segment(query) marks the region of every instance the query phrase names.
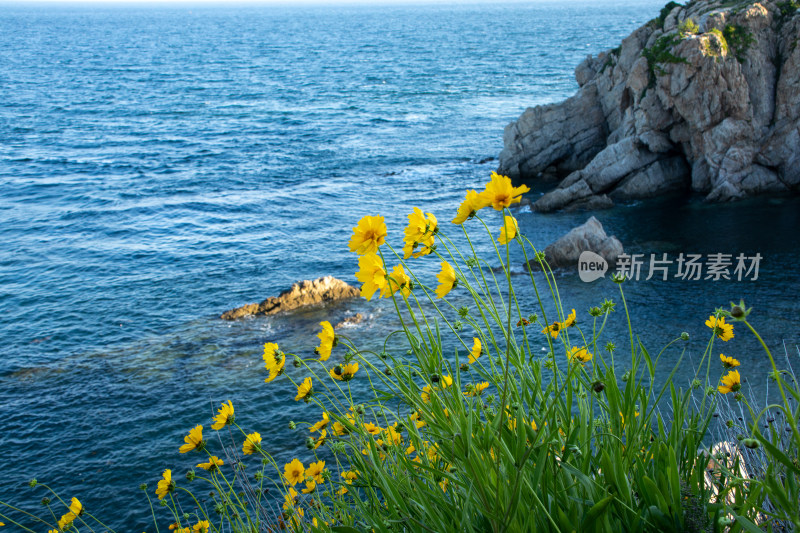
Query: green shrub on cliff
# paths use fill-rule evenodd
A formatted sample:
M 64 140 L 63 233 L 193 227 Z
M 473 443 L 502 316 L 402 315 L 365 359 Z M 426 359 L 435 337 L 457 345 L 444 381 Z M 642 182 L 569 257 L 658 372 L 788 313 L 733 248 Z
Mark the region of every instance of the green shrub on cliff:
M 683 7 L 682 4 L 672 1 L 670 1 L 661 9 L 658 17 L 650 21 L 649 24 L 653 27 L 657 29 L 663 29 L 665 21 L 667 17 L 675 7 Z
M 756 42 L 755 38 L 741 26 L 735 25 L 726 25 L 722 32 L 722 34 L 730 49 L 736 58 L 740 63 L 744 61 L 746 52 L 750 46 Z
M 673 33 L 659 37 L 651 48 L 646 48 L 642 51 L 641 55 L 647 59 L 649 72 L 649 86 L 652 87 L 655 83 L 656 75 L 662 75 L 667 72 L 660 64 L 677 63 L 689 63 L 685 58 L 675 55 L 671 52 L 674 45 L 680 42 L 683 38 L 678 34 Z

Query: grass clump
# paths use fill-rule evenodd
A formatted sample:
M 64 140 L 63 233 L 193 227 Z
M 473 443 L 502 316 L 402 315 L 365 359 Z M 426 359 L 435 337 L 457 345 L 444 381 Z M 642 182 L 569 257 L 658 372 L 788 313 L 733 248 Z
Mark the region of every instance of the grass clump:
M 706 55 L 713 57 L 719 57 L 728 53 L 728 44 L 722 31 L 716 28 L 715 28 L 707 32 L 711 35 L 705 40 L 704 47 L 704 51 Z
M 755 38 L 741 26 L 728 24 L 721 32 L 727 45 L 737 59 L 740 63 L 744 61 L 746 53 L 750 46 L 756 42 Z
M 324 321 L 316 348 L 298 346 L 297 353 L 285 353 L 275 341 L 264 344 L 265 388 L 278 379 L 292 386 L 287 401 L 303 402 L 307 421 L 289 424 L 306 449 L 284 464 L 270 454 L 270 442 L 283 438 L 255 432 L 230 400 L 221 404 L 205 437 L 202 424 L 175 437 L 176 449 L 183 435 L 179 468 L 190 470 L 180 480 L 166 469 L 153 488 L 141 487 L 152 509 L 155 530 L 196 533 L 457 531 L 461 532 L 572 531 L 756 531 L 762 515 L 798 526 L 800 411 L 788 398 L 800 399 L 798 385 L 778 371 L 770 352 L 750 322 L 744 303 L 713 311 L 705 322 L 711 331 L 690 384 L 672 380 L 684 356 L 688 333 L 664 333 L 671 340 L 657 352 L 649 350 L 634 332 L 623 288 L 624 275 L 613 275 L 614 296 L 580 312 L 565 304 L 545 257 L 522 232 L 510 209 L 529 188 L 513 187 L 509 178 L 494 174 L 482 193 L 469 190 L 450 227 L 441 227 L 433 214 L 414 208 L 402 239 L 390 239 L 382 216 L 364 216 L 354 228 L 349 249 L 357 254 L 362 296 L 387 298 L 396 311 L 397 329 L 372 352 Z M 738 360 L 718 354 L 717 343 L 731 341 L 743 331 L 757 337 L 770 361 L 783 401 L 769 408 L 781 411 L 788 437 L 760 430 L 765 414 L 752 411 L 742 390 Z M 720 397 L 731 398 L 746 411 L 742 440 L 729 446 L 764 450 L 764 478 L 749 478 L 725 461 L 713 462 L 705 440 Z M 68 503 L 45 485 L 47 516 L 40 518 L 0 501 L 0 520 L 24 530 L 111 531 L 75 498 Z M 511 250 L 542 269 L 512 277 Z M 617 319 L 626 331 L 620 339 L 610 337 L 606 326 Z M 436 278 L 420 265 L 433 257 L 439 265 Z M 666 379 L 658 370 L 666 358 L 677 361 Z M 791 445 L 776 447 L 778 437 L 791 439 Z M 156 512 L 151 493 L 163 508 Z
M 667 64 L 689 63 L 686 59 L 672 53 L 672 48 L 683 39 L 679 34 L 668 34 L 658 38 L 652 47 L 646 48 L 642 51 L 642 56 L 646 58 L 648 62 L 649 76 L 649 86 L 652 87 L 655 83 L 656 75 L 663 75 L 667 71 L 660 65 Z
M 781 20 L 784 20 L 790 18 L 795 15 L 800 7 L 800 3 L 796 0 L 788 0 L 790 1 L 780 2 L 775 6 L 778 8 L 778 15 Z
M 684 37 L 690 35 L 695 35 L 699 33 L 699 27 L 697 23 L 692 19 L 688 18 L 678 26 L 678 33 Z

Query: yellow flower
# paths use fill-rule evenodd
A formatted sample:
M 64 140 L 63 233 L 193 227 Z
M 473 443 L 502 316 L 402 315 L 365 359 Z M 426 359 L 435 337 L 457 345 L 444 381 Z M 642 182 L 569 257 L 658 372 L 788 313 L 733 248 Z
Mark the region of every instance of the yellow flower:
M 472 339 L 474 341 L 472 349 L 469 355 L 469 363 L 471 364 L 476 362 L 480 356 L 482 352 L 482 346 L 481 342 L 479 338 L 476 337 Z
M 205 445 L 205 441 L 203 441 L 202 431 L 203 427 L 201 424 L 190 430 L 188 435 L 184 438 L 185 444 L 180 447 L 179 452 L 183 454 L 196 449 L 201 451 Z
M 158 497 L 159 500 L 162 500 L 166 495 L 174 490 L 176 485 L 171 476 L 171 470 L 167 469 L 163 472 L 162 479 L 158 481 L 157 488 L 155 493 Z
M 208 533 L 209 527 L 210 529 L 210 525 L 209 521 L 205 520 L 206 521 L 199 521 L 198 523 L 193 526 L 192 530 L 193 532 L 202 533 Z
M 442 298 L 450 292 L 457 283 L 455 273 L 453 267 L 447 262 L 445 261 L 441 263 L 441 270 L 437 277 L 439 284 L 436 289 L 437 298 Z
M 81 503 L 77 498 L 73 497 L 70 504 L 69 508 L 72 513 L 76 516 L 81 516 L 84 511 L 83 505 Z
M 531 191 L 528 186 L 522 185 L 518 187 L 513 187 L 509 177 L 499 175 L 495 172 L 492 172 L 490 181 L 486 186 L 484 191 L 480 193 L 481 200 L 487 205 L 491 205 L 496 210 L 500 211 L 504 208 L 508 207 L 512 204 L 520 202 L 521 194 Z
M 369 434 L 373 435 L 377 435 L 381 433 L 382 432 L 382 428 L 372 423 L 365 423 L 364 422 L 363 427 Z
M 437 220 L 433 214 L 429 213 L 424 214 L 419 208 L 414 208 L 414 212 L 408 215 L 409 224 L 404 231 L 405 235 L 403 239 L 405 244 L 403 248 L 405 260 L 412 256 L 417 257 L 428 254 L 433 245 L 433 235 L 438 231 L 438 224 Z M 421 244 L 425 244 L 423 250 L 415 253 L 414 250 Z M 427 253 L 424 248 L 428 249 Z
M 305 474 L 307 478 L 313 478 L 316 482 L 320 484 L 324 482 L 322 475 L 325 468 L 325 461 L 321 460 L 314 463 L 310 463 L 308 469 L 306 469 Z
M 212 425 L 212 429 L 219 430 L 223 428 L 227 425 L 233 423 L 235 419 L 233 406 L 230 400 L 226 403 L 223 402 L 218 410 L 217 414 L 214 418 L 214 424 Z
M 406 449 L 405 451 L 405 455 L 410 455 L 416 451 L 416 449 L 413 444 L 412 442 Z
M 256 432 L 247 435 L 245 440 L 243 443 L 243 455 L 249 455 L 259 450 L 262 439 L 260 434 Z
M 724 367 L 728 369 L 740 366 L 740 362 L 736 359 L 732 357 L 726 356 L 720 353 L 720 359 Z
M 329 422 L 329 417 L 327 413 L 323 411 L 322 416 L 322 420 L 318 421 L 314 425 L 310 427 L 310 432 L 315 432 L 324 429 L 328 426 Z
M 293 487 L 289 487 L 288 493 L 284 495 L 285 501 L 283 505 L 283 510 L 288 510 L 289 508 L 294 506 L 297 502 L 298 493 Z
M 398 445 L 402 443 L 402 437 L 401 433 L 396 430 L 396 422 L 393 426 L 387 427 L 384 431 L 388 443 L 394 445 Z
M 500 230 L 500 235 L 498 238 L 498 242 L 501 244 L 507 244 L 515 239 L 518 230 L 518 226 L 516 221 L 514 217 L 508 216 L 504 216 L 504 223 Z
M 542 329 L 542 333 L 551 335 L 552 338 L 557 338 L 561 327 L 561 323 L 557 321 L 552 324 Z
M 357 362 L 354 362 L 343 365 L 338 365 L 331 369 L 329 373 L 331 377 L 337 380 L 344 381 L 348 381 L 352 379 L 358 370 L 359 366 Z
M 303 464 L 296 458 L 285 466 L 284 476 L 288 483 L 293 486 L 301 482 L 305 479 L 305 470 Z
M 428 385 L 424 386 L 421 393 L 421 397 L 424 402 L 429 403 L 430 401 L 431 389 L 432 391 L 431 386 Z
M 302 384 L 298 386 L 297 395 L 295 398 L 295 401 L 303 400 L 307 400 L 313 394 L 312 377 L 306 377 Z
M 265 352 L 264 357 L 264 366 L 269 372 L 269 377 L 264 378 L 264 382 L 268 383 L 283 374 L 283 368 L 286 363 L 286 356 L 276 350 L 276 351 L 268 356 Z
M 466 396 L 478 396 L 489 386 L 489 382 L 483 382 L 476 384 L 470 389 L 463 394 Z
M 354 234 L 349 241 L 349 248 L 351 252 L 355 252 L 360 255 L 372 253 L 377 253 L 378 247 L 384 243 L 387 235 L 387 229 L 382 216 L 364 216 L 353 229 Z
M 728 374 L 721 379 L 722 383 L 723 384 L 718 386 L 718 391 L 723 394 L 726 394 L 730 392 L 738 392 L 741 387 L 741 378 L 739 372 L 735 370 L 732 370 L 728 372 Z
M 405 272 L 402 264 L 397 264 L 388 277 L 387 282 L 381 291 L 381 297 L 387 297 L 392 295 L 399 290 L 403 298 L 406 299 L 410 295 L 411 285 L 411 281 L 409 277 Z
M 585 347 L 578 348 L 573 346 L 568 353 L 567 356 L 570 362 L 580 362 L 582 365 L 592 360 L 593 354 L 589 352 L 587 348 Z
M 712 329 L 717 337 L 726 342 L 734 337 L 733 330 L 733 325 L 725 323 L 725 317 L 720 317 L 718 320 L 715 316 L 711 315 L 705 323 L 705 325 Z
M 453 380 L 451 376 L 447 375 L 443 375 L 441 379 L 441 386 L 443 389 L 448 387 L 452 385 L 453 384 Z
M 349 431 L 346 426 L 345 426 L 338 421 L 333 423 L 333 429 L 334 435 L 339 436 L 343 436 L 349 434 Z
M 337 343 L 337 339 L 332 326 L 329 321 L 324 321 L 319 324 L 324 329 L 317 335 L 320 340 L 320 345 L 315 349 L 315 353 L 320 357 L 319 361 L 325 361 L 330 357 L 332 349 Z
M 315 481 L 311 480 L 306 482 L 306 488 L 305 488 L 300 491 L 304 494 L 309 494 L 313 493 L 316 489 L 316 485 Z
M 479 210 L 488 205 L 476 190 L 468 190 L 465 199 L 461 204 L 458 209 L 456 217 L 452 221 L 453 224 L 462 224 L 469 218 L 473 217 Z
M 278 344 L 270 342 L 264 344 L 263 358 L 266 370 L 270 370 L 273 365 L 278 361 L 276 357 L 280 351 Z
M 361 291 L 361 295 L 370 301 L 376 291 L 382 291 L 387 283 L 385 270 L 381 258 L 374 254 L 366 254 L 359 258 L 359 270 L 355 275 L 356 279 L 362 283 Z
M 337 490 L 336 494 L 339 495 L 343 495 L 347 493 L 348 491 L 348 489 L 346 487 L 342 486 L 341 488 Z
M 575 309 L 572 309 L 570 314 L 567 317 L 560 325 L 560 329 L 564 329 L 568 327 L 571 327 L 575 325 L 576 317 L 576 313 Z
M 70 512 L 63 515 L 59 520 L 57 525 L 60 531 L 64 531 L 67 528 L 71 526 L 76 517 L 75 513 Z
M 314 441 L 313 449 L 317 449 L 323 444 L 326 442 L 327 434 L 327 430 L 323 429 L 320 433 L 319 437 Z
M 198 464 L 197 467 L 207 471 L 217 471 L 224 463 L 224 461 L 220 459 L 216 456 L 212 456 L 209 458 L 209 462 L 203 463 Z
M 358 479 L 358 477 L 360 473 L 359 471 L 345 471 L 341 473 L 341 477 L 344 479 L 346 484 L 351 485 L 354 480 Z

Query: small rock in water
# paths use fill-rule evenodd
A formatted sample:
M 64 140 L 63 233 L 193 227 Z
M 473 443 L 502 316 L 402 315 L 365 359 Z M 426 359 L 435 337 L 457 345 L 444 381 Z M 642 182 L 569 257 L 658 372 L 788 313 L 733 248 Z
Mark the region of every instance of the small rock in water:
M 623 247 L 620 241 L 614 236 L 608 236 L 605 232 L 602 225 L 593 215 L 584 224 L 573 229 L 555 242 L 545 248 L 545 257 L 548 264 L 551 268 L 559 268 L 566 267 L 577 268 L 579 258 L 582 252 L 590 251 L 599 255 L 611 265 L 615 264 L 617 259 L 623 252 Z M 534 259 L 527 262 L 527 267 L 531 269 L 540 269 L 539 262 Z
M 354 315 L 348 316 L 341 321 L 335 325 L 335 329 L 348 326 L 352 326 L 360 323 L 363 321 L 364 317 L 362 313 L 357 313 Z
M 232 320 L 252 315 L 270 315 L 303 307 L 342 299 L 358 297 L 360 293 L 357 288 L 331 276 L 327 276 L 310 281 L 306 280 L 293 284 L 289 289 L 282 292 L 276 297 L 270 297 L 258 304 L 252 303 L 227 311 L 220 316 L 224 320 Z

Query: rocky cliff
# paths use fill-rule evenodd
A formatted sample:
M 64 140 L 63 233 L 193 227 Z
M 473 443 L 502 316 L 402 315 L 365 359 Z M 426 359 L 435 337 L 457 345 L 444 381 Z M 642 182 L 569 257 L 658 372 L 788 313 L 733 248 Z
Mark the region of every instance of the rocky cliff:
M 724 201 L 761 193 L 800 191 L 800 2 L 768 0 L 758 2 L 694 0 L 683 6 L 670 1 L 656 18 L 626 37 L 619 48 L 588 57 L 574 71 L 580 90 L 565 102 L 526 109 L 519 119 L 506 127 L 498 172 L 520 180 L 560 179 L 558 187 L 535 202 L 534 210 L 549 211 L 572 206 L 605 206 L 613 201 L 649 197 L 669 191 L 691 188 L 711 201 Z

